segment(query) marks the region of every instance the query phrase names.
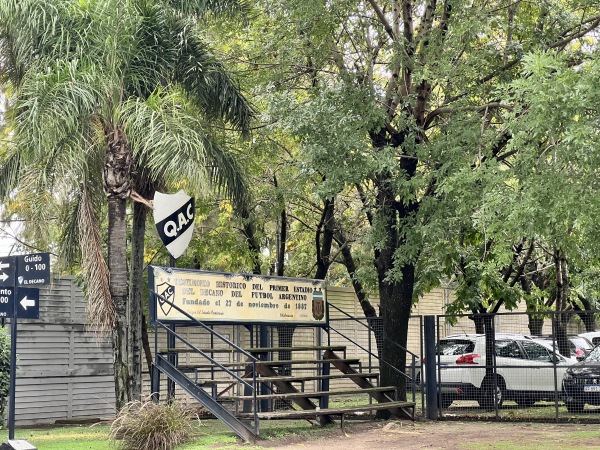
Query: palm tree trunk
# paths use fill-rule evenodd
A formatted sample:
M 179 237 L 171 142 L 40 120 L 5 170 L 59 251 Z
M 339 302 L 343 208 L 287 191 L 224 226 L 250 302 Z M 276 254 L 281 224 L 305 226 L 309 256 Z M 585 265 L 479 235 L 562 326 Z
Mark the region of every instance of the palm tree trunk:
M 144 242 L 147 211 L 145 205 L 135 202 L 133 206 L 133 221 L 131 239 L 131 254 L 130 283 L 131 295 L 129 303 L 130 313 L 130 337 L 132 353 L 132 369 L 131 378 L 133 399 L 140 400 L 142 392 L 142 354 L 143 314 L 142 289 L 143 280 L 144 250 Z
M 126 241 L 126 199 L 115 197 L 108 197 L 108 263 L 110 275 L 110 291 L 115 307 L 115 325 L 113 331 L 113 346 L 116 406 L 117 410 L 121 409 L 132 398 L 131 391 L 131 376 L 127 344 L 128 326 L 129 319 L 127 314 L 128 292 Z
M 114 303 L 116 316 L 113 332 L 113 347 L 116 409 L 120 410 L 126 403 L 132 400 L 132 359 L 131 342 L 129 342 L 129 325 L 131 318 L 128 304 L 129 296 L 128 270 L 127 263 L 127 238 L 126 201 L 131 191 L 131 173 L 132 155 L 124 135 L 118 127 L 111 127 L 105 126 L 107 145 L 103 175 L 104 190 L 108 200 L 108 252 L 109 284 L 110 293 Z

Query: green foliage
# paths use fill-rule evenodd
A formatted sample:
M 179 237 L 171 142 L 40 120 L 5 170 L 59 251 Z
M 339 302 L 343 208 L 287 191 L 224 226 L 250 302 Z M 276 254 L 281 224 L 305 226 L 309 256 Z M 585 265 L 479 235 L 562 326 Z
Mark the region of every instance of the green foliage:
M 8 399 L 10 384 L 10 358 L 11 352 L 10 335 L 5 328 L 0 328 L 0 421 L 4 421 L 6 417 L 6 408 Z
M 155 403 L 151 400 L 130 402 L 121 409 L 111 426 L 109 437 L 113 442 L 119 441 L 120 447 L 124 450 L 136 450 L 140 449 L 153 450 L 168 450 L 179 444 L 189 441 L 192 437 L 194 429 L 194 416 L 190 409 L 183 406 L 180 402 L 164 403 Z

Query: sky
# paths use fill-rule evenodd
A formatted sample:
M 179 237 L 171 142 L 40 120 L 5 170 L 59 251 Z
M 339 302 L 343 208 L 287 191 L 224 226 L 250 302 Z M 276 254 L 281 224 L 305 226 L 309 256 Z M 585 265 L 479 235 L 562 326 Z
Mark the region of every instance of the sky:
M 13 247 L 16 243 L 14 237 L 18 235 L 19 231 L 19 227 L 17 223 L 13 222 L 6 222 L 0 219 L 0 256 L 7 256 L 11 254 L 15 254 Z M 0 218 L 2 217 L 3 209 L 3 205 L 0 204 Z

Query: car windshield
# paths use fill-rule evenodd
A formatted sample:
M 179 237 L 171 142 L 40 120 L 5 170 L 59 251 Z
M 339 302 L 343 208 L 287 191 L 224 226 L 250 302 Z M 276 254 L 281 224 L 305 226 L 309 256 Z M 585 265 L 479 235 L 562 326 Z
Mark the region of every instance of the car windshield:
M 444 339 L 439 342 L 436 353 L 439 355 L 460 355 L 469 353 L 473 352 L 475 344 L 473 341 L 465 339 Z
M 600 362 L 600 346 L 596 346 L 587 357 L 585 360 L 587 362 Z

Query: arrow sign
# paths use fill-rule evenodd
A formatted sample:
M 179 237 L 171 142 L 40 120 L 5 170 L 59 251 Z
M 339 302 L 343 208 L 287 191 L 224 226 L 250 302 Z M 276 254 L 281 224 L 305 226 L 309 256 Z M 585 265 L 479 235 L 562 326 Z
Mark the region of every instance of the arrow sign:
M 33 288 L 16 288 L 15 298 L 17 302 L 17 318 L 38 319 L 39 317 L 39 289 Z
M 27 310 L 27 307 L 32 307 L 36 305 L 36 301 L 32 299 L 28 299 L 26 295 L 21 301 L 20 303 L 22 307 L 26 310 Z
M 15 275 L 16 259 L 13 255 L 12 257 L 0 257 L 0 286 L 15 286 Z

